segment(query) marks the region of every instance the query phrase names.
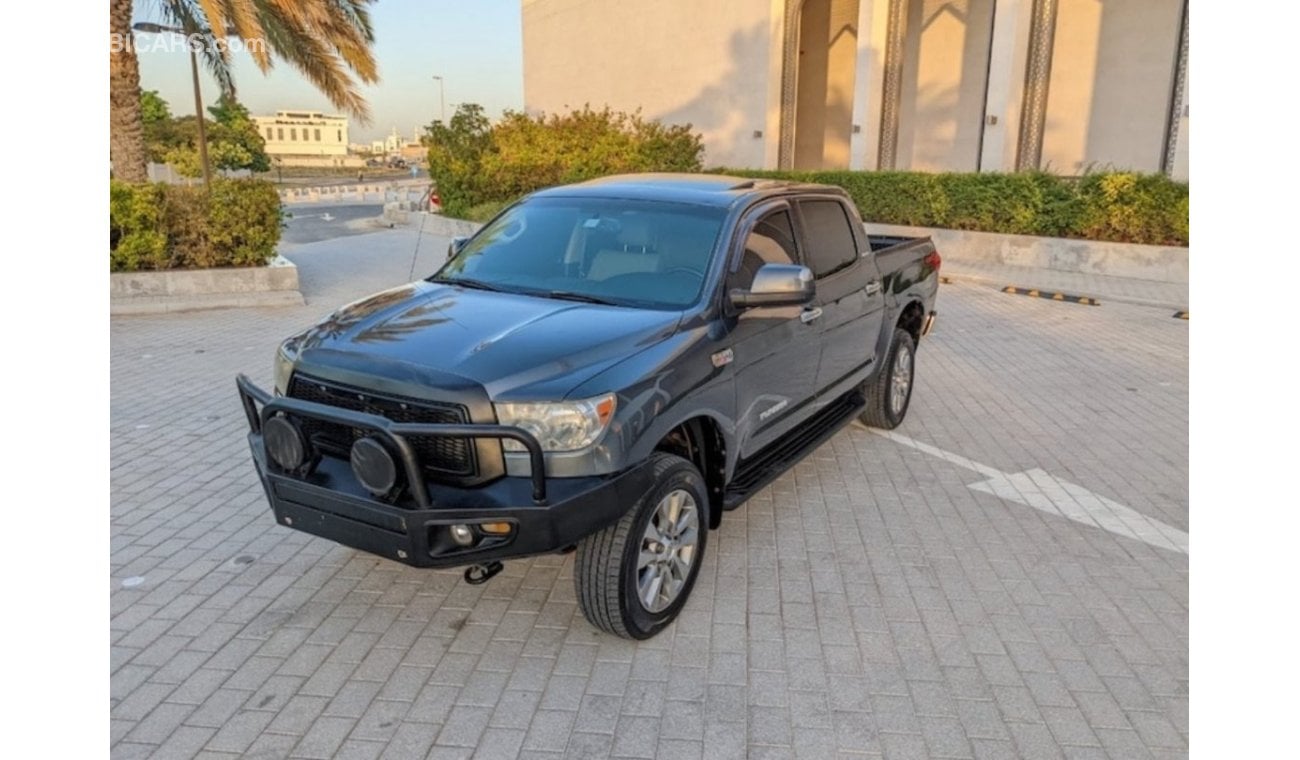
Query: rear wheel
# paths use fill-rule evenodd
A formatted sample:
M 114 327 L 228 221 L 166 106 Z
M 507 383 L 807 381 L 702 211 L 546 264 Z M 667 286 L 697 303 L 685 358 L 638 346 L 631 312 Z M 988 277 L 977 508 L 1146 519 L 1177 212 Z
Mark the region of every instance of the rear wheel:
M 867 404 L 859 418 L 865 425 L 885 429 L 895 429 L 903 420 L 909 407 L 914 378 L 915 362 L 915 343 L 910 332 L 896 327 L 884 364 L 875 376 L 864 383 L 863 390 Z
M 707 491 L 703 478 L 691 462 L 671 454 L 655 453 L 652 458 L 653 486 L 618 522 L 581 540 L 576 551 L 574 577 L 576 596 L 586 618 L 598 628 L 625 638 L 644 639 L 655 635 L 677 617 L 688 598 L 697 576 L 708 536 Z

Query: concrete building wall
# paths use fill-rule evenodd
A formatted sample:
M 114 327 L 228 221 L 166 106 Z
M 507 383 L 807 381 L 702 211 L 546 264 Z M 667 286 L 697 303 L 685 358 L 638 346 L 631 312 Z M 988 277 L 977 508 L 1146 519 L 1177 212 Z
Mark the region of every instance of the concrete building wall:
M 1043 142 L 1042 167 L 1064 174 L 1076 174 L 1092 166 L 1159 172 L 1161 168 L 1177 54 L 1183 0 L 1059 0 Z
M 908 10 L 903 79 L 899 117 L 898 169 L 933 171 L 975 171 L 978 167 L 995 0 L 914 0 Z
M 525 109 L 529 112 L 563 112 L 589 104 L 594 108 L 605 106 L 629 112 L 641 109 L 643 116 L 671 123 L 691 123 L 703 136 L 706 166 L 765 166 L 768 139 L 777 139 L 768 128 L 769 57 L 771 53 L 771 0 L 626 0 L 616 3 L 599 0 L 522 0 Z
M 781 160 L 798 168 L 875 168 L 889 147 L 895 168 L 931 171 L 1015 171 L 1024 125 L 1043 115 L 1041 167 L 1072 175 L 1091 166 L 1158 172 L 1163 168 L 1184 0 L 1058 0 L 1045 111 L 1025 108 L 1031 38 L 1044 5 L 1034 0 L 902 0 L 901 66 L 888 70 L 891 0 L 527 0 L 522 0 L 525 102 L 529 112 L 608 106 L 673 123 L 691 123 L 704 137 L 706 166 L 776 167 Z M 1188 165 L 1188 118 L 1184 107 L 1168 159 L 1170 175 L 1185 179 Z M 887 140 L 897 113 L 896 141 Z

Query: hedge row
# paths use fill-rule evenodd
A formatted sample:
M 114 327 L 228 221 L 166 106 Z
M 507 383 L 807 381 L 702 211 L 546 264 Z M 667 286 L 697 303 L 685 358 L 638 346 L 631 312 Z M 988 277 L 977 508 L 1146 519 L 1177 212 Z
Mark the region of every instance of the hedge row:
M 666 126 L 638 115 L 587 107 L 567 113 L 535 116 L 509 111 L 493 125 L 476 104 L 463 104 L 446 125 L 436 122 L 428 132 L 430 174 L 439 189 L 445 214 L 464 218 L 545 187 L 573 183 L 613 174 L 640 172 L 699 172 L 703 150 L 700 135 L 691 131 L 691 125 Z
M 112 181 L 110 188 L 110 267 L 113 272 L 146 270 L 262 266 L 272 259 L 281 234 L 282 222 L 280 199 L 273 185 L 266 181 L 243 179 L 214 179 L 209 193 L 202 188 L 154 183 L 138 184 Z
M 801 172 L 723 169 L 722 173 L 746 177 L 788 179 L 836 185 L 847 190 L 867 222 L 991 232 L 1159 245 L 1188 246 L 1189 237 L 1189 191 L 1187 183 L 1176 182 L 1164 176 L 1121 172 L 1096 173 L 1070 179 L 1046 173 L 949 173 L 834 171 Z

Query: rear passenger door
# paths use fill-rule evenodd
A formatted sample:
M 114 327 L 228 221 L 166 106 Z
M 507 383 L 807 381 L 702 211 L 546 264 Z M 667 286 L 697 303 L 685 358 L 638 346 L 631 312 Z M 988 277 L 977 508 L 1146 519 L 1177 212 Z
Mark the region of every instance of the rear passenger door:
M 819 405 L 831 401 L 862 380 L 872 368 L 884 313 L 884 296 L 879 275 L 864 230 L 842 200 L 834 196 L 812 196 L 797 201 L 804 255 L 816 281 L 816 297 L 813 306 L 821 311 L 814 323 L 819 326 L 822 348 L 816 383 Z

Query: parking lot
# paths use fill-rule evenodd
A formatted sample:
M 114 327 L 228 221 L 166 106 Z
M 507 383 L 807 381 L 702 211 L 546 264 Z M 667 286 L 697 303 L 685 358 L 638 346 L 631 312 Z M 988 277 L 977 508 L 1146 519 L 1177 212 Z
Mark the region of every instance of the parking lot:
M 249 459 L 233 375 L 241 371 L 267 386 L 277 341 L 351 299 L 431 270 L 447 241 L 401 229 L 285 247 L 300 269 L 307 307 L 202 312 L 112 319 L 111 703 L 112 757 L 418 758 L 423 757 L 784 757 L 1099 758 L 1186 757 L 1188 728 L 1188 324 L 1159 309 L 1113 303 L 1089 306 L 1014 295 L 960 281 L 940 289 L 938 325 L 918 351 L 916 389 L 907 421 L 889 436 L 853 424 L 723 522 L 711 539 L 696 589 L 678 622 L 656 639 L 637 643 L 602 635 L 584 621 L 574 599 L 571 555 L 515 561 L 486 586 L 465 585 L 458 570 L 415 570 L 275 525 Z

